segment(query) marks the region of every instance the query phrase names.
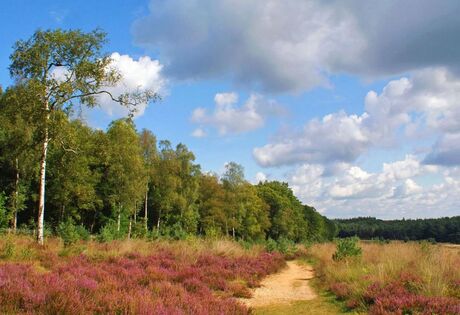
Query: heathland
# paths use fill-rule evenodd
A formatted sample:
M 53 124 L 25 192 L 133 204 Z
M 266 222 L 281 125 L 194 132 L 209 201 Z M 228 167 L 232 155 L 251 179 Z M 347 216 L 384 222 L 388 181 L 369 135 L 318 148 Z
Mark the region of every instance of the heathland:
M 157 139 L 151 130 L 137 130 L 133 118 L 138 105 L 156 101 L 161 97 L 154 91 L 140 90 L 115 96 L 107 89 L 120 79 L 119 73 L 110 66 L 111 59 L 103 50 L 107 35 L 99 30 L 88 33 L 77 30 L 36 31 L 30 39 L 18 41 L 12 51 L 10 71 L 14 83 L 0 92 L 0 313 L 12 314 L 246 314 L 251 312 L 277 314 L 336 314 L 342 312 L 369 312 L 373 314 L 458 314 L 460 294 L 460 262 L 458 248 L 432 244 L 436 241 L 456 241 L 460 228 L 457 218 L 415 222 L 424 234 L 412 235 L 414 228 L 404 229 L 408 241 L 435 233 L 430 242 L 414 243 L 359 242 L 354 238 L 333 241 L 338 229 L 353 236 L 362 230 L 383 231 L 393 237 L 394 226 L 378 222 L 378 230 L 362 222 L 363 230 L 354 221 L 351 230 L 342 222 L 334 222 L 298 200 L 287 183 L 268 181 L 252 184 L 245 179 L 243 166 L 230 161 L 221 175 L 203 171 L 186 145 Z M 92 129 L 78 115 L 84 107 L 97 107 L 101 94 L 129 108 L 130 113 L 126 118 L 113 121 L 106 130 Z M 268 286 L 275 281 L 288 291 L 294 282 L 292 292 L 276 292 L 279 298 L 291 297 L 290 304 L 280 303 L 275 298 L 266 306 L 240 299 L 257 298 L 263 289 L 274 297 Z M 304 271 L 306 283 L 295 279 Z

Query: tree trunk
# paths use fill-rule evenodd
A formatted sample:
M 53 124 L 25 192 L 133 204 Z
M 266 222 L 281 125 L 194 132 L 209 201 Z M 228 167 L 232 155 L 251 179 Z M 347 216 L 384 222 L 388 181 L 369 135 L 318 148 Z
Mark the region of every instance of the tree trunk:
M 117 232 L 120 232 L 121 220 L 121 209 L 119 205 L 118 210 L 117 225 Z
M 144 213 L 144 217 L 145 231 L 148 231 L 148 183 L 147 185 L 147 189 L 145 195 Z
M 159 233 L 160 227 L 160 222 L 161 214 L 161 210 L 160 208 L 157 222 L 157 230 Z
M 128 239 L 131 239 L 132 223 L 132 217 L 130 216 L 129 222 L 128 235 Z
M 14 208 L 13 219 L 13 232 L 16 233 L 17 229 L 17 216 L 18 210 L 19 190 L 19 183 L 20 179 L 19 166 L 18 158 L 15 159 L 16 167 L 16 171 L 15 190 Z
M 39 205 L 38 209 L 37 232 L 37 241 L 40 245 L 44 245 L 44 222 L 45 200 L 45 195 L 46 173 L 47 151 L 48 151 L 49 137 L 48 122 L 50 118 L 49 107 L 48 101 L 46 101 L 45 104 L 46 115 L 45 120 L 44 135 L 44 139 L 42 145 L 42 152 L 40 164 L 39 192 Z

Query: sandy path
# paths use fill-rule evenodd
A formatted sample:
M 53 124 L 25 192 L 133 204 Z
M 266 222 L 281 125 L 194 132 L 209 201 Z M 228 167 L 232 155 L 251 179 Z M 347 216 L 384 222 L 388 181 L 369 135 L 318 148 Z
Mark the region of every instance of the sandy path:
M 293 301 L 306 300 L 310 300 L 316 298 L 317 296 L 309 284 L 309 280 L 314 277 L 314 272 L 312 268 L 306 265 L 302 265 L 295 261 L 289 261 L 286 268 L 285 268 L 278 273 L 266 277 L 261 283 L 261 287 L 257 288 L 253 291 L 253 297 L 249 299 L 241 299 L 242 302 L 251 307 L 265 306 L 267 305 L 289 303 Z

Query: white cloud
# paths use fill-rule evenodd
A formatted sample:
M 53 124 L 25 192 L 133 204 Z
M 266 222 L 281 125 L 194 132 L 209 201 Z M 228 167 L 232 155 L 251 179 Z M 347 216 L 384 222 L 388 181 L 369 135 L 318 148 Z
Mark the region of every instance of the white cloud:
M 167 82 L 162 73 L 163 66 L 160 64 L 158 60 L 153 60 L 147 56 L 140 57 L 137 61 L 128 55 L 120 55 L 119 53 L 115 52 L 111 54 L 112 61 L 111 66 L 118 70 L 122 78 L 115 86 L 106 88 L 110 92 L 116 97 L 127 92 L 134 92 L 139 89 L 141 90 L 148 89 L 158 93 L 165 92 Z M 100 104 L 102 109 L 110 115 L 121 116 L 128 114 L 129 110 L 126 108 L 113 101 L 106 95 L 102 95 L 100 98 Z M 139 104 L 136 108 L 135 116 L 141 116 L 144 112 L 148 104 Z
M 457 140 L 460 136 L 460 81 L 444 68 L 434 68 L 416 72 L 409 78 L 404 77 L 400 79 L 391 81 L 385 86 L 380 94 L 374 91 L 368 92 L 364 100 L 365 112 L 360 115 L 348 115 L 343 112 L 334 113 L 324 116 L 321 120 L 315 119 L 308 121 L 302 129 L 295 134 L 285 134 L 277 138 L 273 142 L 254 149 L 253 154 L 260 166 L 274 166 L 305 163 L 333 164 L 342 162 L 351 163 L 371 148 L 390 147 L 397 147 L 402 142 L 408 143 L 413 140 L 433 139 L 433 137 L 441 137 L 426 160 L 427 163 L 452 165 L 460 164 L 460 147 Z M 403 134 L 400 129 L 407 130 Z
M 151 0 L 149 14 L 133 23 L 133 31 L 136 43 L 158 52 L 167 65 L 167 72 L 175 78 L 184 79 L 232 78 L 237 84 L 274 92 L 287 91 L 303 91 L 318 85 L 327 85 L 328 75 L 332 73 L 349 73 L 368 76 L 396 75 L 409 71 L 435 66 L 444 66 L 455 72 L 460 72 L 458 36 L 460 25 L 458 14 L 460 3 L 455 0 L 446 0 L 441 3 L 429 0 L 407 1 L 402 4 L 397 0 L 391 0 L 366 3 L 361 1 L 281 0 L 207 0 L 197 1 L 181 0 L 159 1 Z
M 369 172 L 357 166 L 350 165 L 332 177 L 324 177 L 324 169 L 321 165 L 305 164 L 298 167 L 287 176 L 287 180 L 298 197 L 304 202 L 323 210 L 326 215 L 334 217 L 361 216 L 375 216 L 383 218 L 420 217 L 434 217 L 458 215 L 460 201 L 457 197 L 460 193 L 460 171 L 456 168 L 433 168 L 423 164 L 414 156 L 409 155 L 403 160 L 383 164 L 380 172 Z M 438 184 L 428 182 L 423 185 L 419 183 L 424 177 L 433 175 L 440 177 L 442 182 Z
M 203 129 L 199 128 L 198 128 L 194 130 L 191 135 L 194 137 L 201 138 L 206 136 L 207 135 L 205 131 Z
M 393 197 L 398 198 L 406 197 L 419 193 L 423 191 L 423 188 L 417 184 L 414 180 L 410 179 L 406 179 L 403 183 L 395 188 L 394 191 Z
M 274 166 L 286 164 L 293 164 L 301 162 L 314 163 L 323 163 L 352 162 L 361 154 L 365 151 L 369 144 L 369 140 L 362 127 L 363 120 L 368 116 L 345 115 L 344 111 L 324 116 L 322 120 L 315 119 L 308 122 L 298 134 L 284 135 L 278 142 L 266 145 L 262 147 L 254 149 L 253 153 L 256 160 L 261 166 Z
M 235 105 L 238 101 L 238 95 L 235 93 L 217 93 L 214 98 L 215 104 L 214 110 L 210 113 L 204 108 L 200 107 L 194 110 L 191 117 L 191 121 L 202 126 L 209 126 L 215 128 L 221 136 L 232 134 L 238 134 L 248 132 L 262 127 L 268 117 L 282 114 L 283 110 L 275 101 L 266 99 L 258 94 L 251 94 L 244 104 L 239 107 Z
M 257 172 L 255 176 L 255 184 L 256 184 L 260 182 L 265 182 L 267 179 L 267 175 L 265 173 L 261 172 Z

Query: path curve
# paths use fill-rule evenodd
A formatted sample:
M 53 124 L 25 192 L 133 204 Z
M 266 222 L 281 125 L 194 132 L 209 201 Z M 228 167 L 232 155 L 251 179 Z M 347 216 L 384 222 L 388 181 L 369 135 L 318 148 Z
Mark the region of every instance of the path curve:
M 241 299 L 241 301 L 250 307 L 256 307 L 277 304 L 287 304 L 294 301 L 311 300 L 317 297 L 316 293 L 312 289 L 309 284 L 309 280 L 314 277 L 314 270 L 309 266 L 304 264 L 300 264 L 296 261 L 288 261 L 286 267 L 276 274 L 270 275 L 262 280 L 260 287 L 253 290 L 253 294 L 252 298 L 246 299 Z

